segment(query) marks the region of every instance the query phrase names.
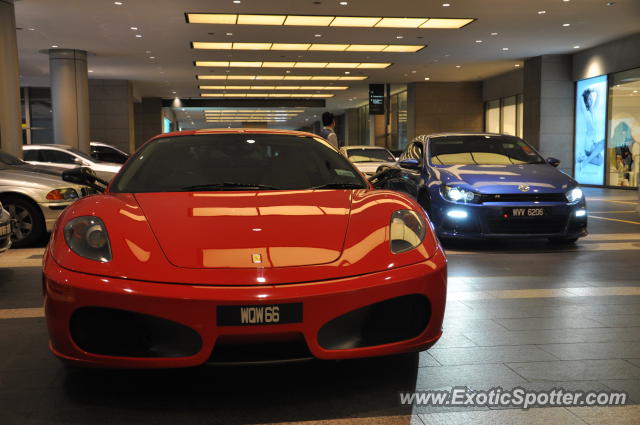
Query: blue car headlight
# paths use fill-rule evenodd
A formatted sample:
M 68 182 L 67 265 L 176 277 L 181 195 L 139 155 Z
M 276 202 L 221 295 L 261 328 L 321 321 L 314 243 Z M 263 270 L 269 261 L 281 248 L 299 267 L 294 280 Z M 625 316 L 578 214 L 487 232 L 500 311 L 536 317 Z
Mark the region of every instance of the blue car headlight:
M 566 197 L 569 203 L 574 204 L 579 202 L 584 197 L 583 192 L 579 187 L 578 189 L 577 187 L 570 190 L 566 193 Z
M 469 203 L 481 203 L 481 195 L 475 192 L 458 187 L 444 185 L 441 189 L 442 196 L 447 200 L 452 202 Z

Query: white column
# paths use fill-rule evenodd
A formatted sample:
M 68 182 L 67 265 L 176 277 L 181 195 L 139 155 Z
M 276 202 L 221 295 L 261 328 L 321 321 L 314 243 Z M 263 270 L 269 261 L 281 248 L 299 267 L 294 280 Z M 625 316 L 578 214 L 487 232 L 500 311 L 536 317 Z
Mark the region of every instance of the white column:
M 83 152 L 90 153 L 90 130 L 87 57 L 86 51 L 70 49 L 50 49 L 49 53 L 54 135 L 54 143 L 59 144 L 66 144 L 78 149 Z
M 20 96 L 20 88 L 14 5 L 12 1 L 0 0 L 0 149 L 22 158 L 22 140 Z

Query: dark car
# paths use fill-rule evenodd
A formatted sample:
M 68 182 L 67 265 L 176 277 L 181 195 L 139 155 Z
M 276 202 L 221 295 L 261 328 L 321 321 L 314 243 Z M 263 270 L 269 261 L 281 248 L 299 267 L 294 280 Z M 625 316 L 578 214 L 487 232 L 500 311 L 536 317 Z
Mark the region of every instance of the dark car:
M 411 142 L 402 154 L 399 163 L 404 170 L 404 175 L 416 184 L 418 201 L 428 213 L 440 238 L 505 238 L 544 237 L 554 241 L 571 243 L 587 234 L 586 204 L 583 193 L 575 180 L 557 169 L 559 161 L 553 158 L 543 159 L 537 151 L 520 138 L 512 136 L 480 133 L 474 134 L 447 133 L 420 136 Z

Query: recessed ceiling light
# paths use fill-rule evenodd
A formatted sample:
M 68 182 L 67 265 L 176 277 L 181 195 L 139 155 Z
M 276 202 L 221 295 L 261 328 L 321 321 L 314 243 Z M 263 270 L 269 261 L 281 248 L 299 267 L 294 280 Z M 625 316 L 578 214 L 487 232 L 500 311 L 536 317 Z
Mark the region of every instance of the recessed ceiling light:
M 90 69 L 91 70 L 88 70 L 89 73 L 93 73 L 94 71 Z
M 572 25 L 569 23 L 565 23 L 561 25 L 564 27 L 568 27 Z
M 345 74 L 348 75 L 351 73 L 349 71 L 345 71 Z
M 615 2 L 608 2 L 607 1 L 606 6 L 611 6 L 615 5 Z
M 35 28 L 28 28 L 29 31 L 35 31 Z
M 415 70 L 412 70 L 411 73 L 414 74 L 418 71 Z
M 581 47 L 578 45 L 573 46 L 574 49 L 578 49 Z
M 339 4 L 343 6 L 349 5 L 348 4 L 348 2 L 346 1 L 341 1 Z
M 155 59 L 155 56 L 150 56 L 149 59 Z
M 494 36 L 496 36 L 500 33 L 496 32 L 493 32 L 489 35 Z
M 236 4 L 240 4 L 241 2 L 241 0 L 233 0 L 233 3 Z
M 138 27 L 133 26 L 129 28 L 132 30 L 138 30 Z
M 142 35 L 140 34 L 136 34 L 135 37 L 138 38 L 142 38 Z
M 123 2 L 119 1 L 114 1 L 114 5 L 120 6 L 123 5 Z
M 314 37 L 318 38 L 322 37 L 322 34 L 315 34 Z
M 633 90 L 633 93 L 638 93 L 638 90 Z
M 516 64 L 513 66 L 517 67 L 520 67 L 520 64 Z
M 443 3 L 442 6 L 445 7 L 450 7 L 450 4 L 448 3 Z
M 460 65 L 456 65 L 456 68 L 461 68 L 461 66 Z
M 397 38 L 395 39 L 403 39 L 404 37 L 405 36 L 399 35 L 395 37 Z
M 510 49 L 507 47 L 503 47 L 502 49 L 503 51 L 507 51 Z
M 545 14 L 546 14 L 546 10 L 539 10 L 537 13 L 540 15 Z
M 481 43 L 484 41 L 482 40 L 475 40 L 476 43 Z
M 229 36 L 233 36 L 233 33 L 229 32 L 228 32 L 224 35 Z
M 425 77 L 424 80 L 429 81 L 430 79 L 430 77 Z
M 56 45 L 51 45 L 51 48 L 57 48 L 60 46 Z

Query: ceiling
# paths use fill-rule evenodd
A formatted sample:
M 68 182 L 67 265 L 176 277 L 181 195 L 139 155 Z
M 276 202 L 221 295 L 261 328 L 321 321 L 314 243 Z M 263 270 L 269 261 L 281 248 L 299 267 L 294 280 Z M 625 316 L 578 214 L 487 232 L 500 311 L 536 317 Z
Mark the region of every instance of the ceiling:
M 121 6 L 110 0 L 20 0 L 15 2 L 22 84 L 29 86 L 48 86 L 48 57 L 39 51 L 55 46 L 86 50 L 91 53 L 89 60 L 90 78 L 132 80 L 140 96 L 149 96 L 190 98 L 200 96 L 199 84 L 217 85 L 225 83 L 195 80 L 197 74 L 222 75 L 283 75 L 286 69 L 226 68 L 194 67 L 194 61 L 219 61 L 392 62 L 387 69 L 351 69 L 349 74 L 368 76 L 364 81 L 335 81 L 335 85 L 348 85 L 351 89 L 335 92 L 336 96 L 327 100 L 327 109 L 336 111 L 361 104 L 366 101 L 368 83 L 403 83 L 421 81 L 461 81 L 478 80 L 514 69 L 524 58 L 545 54 L 571 53 L 639 31 L 640 0 L 618 0 L 609 6 L 602 0 L 445 0 L 450 7 L 443 7 L 443 1 L 393 0 L 350 0 L 343 7 L 338 0 L 240 0 L 239 5 L 231 0 L 121 0 Z M 408 29 L 188 24 L 185 18 L 187 12 L 216 13 L 410 17 L 477 18 L 474 22 L 460 29 Z M 190 42 L 378 44 L 428 45 L 417 53 L 295 51 L 193 50 Z M 345 75 L 345 69 L 289 69 L 289 75 Z M 297 117 L 301 120 L 318 115 L 319 110 L 311 110 Z M 294 85 L 321 85 L 316 82 L 299 82 Z

